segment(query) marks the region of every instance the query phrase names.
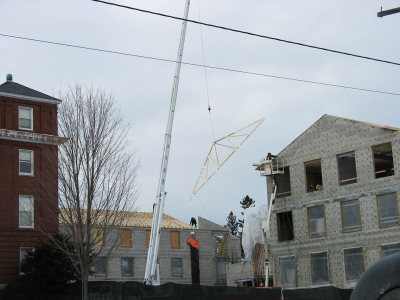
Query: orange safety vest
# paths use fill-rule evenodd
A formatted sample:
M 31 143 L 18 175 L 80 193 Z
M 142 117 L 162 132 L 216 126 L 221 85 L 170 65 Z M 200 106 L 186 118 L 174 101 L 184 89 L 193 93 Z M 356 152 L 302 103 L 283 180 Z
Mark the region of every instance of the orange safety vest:
M 195 239 L 191 236 L 189 236 L 188 240 L 187 238 L 187 243 L 192 247 L 198 250 L 199 248 L 199 244 L 198 240 Z

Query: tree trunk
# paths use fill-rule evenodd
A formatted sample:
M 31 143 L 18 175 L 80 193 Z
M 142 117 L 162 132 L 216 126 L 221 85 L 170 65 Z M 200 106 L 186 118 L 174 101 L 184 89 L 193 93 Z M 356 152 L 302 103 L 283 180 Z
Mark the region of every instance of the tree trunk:
M 89 299 L 88 294 L 88 271 L 86 270 L 84 270 L 82 276 L 82 300 L 87 300 Z

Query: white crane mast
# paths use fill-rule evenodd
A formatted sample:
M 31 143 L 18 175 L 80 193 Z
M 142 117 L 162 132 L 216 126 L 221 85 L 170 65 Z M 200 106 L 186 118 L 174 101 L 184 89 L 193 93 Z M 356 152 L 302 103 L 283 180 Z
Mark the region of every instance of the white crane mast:
M 160 283 L 158 265 L 157 261 L 158 255 L 160 236 L 160 232 L 162 224 L 162 218 L 164 210 L 165 198 L 166 197 L 165 186 L 168 163 L 172 134 L 173 123 L 177 96 L 182 58 L 186 33 L 187 21 L 189 10 L 190 0 L 186 0 L 184 15 L 184 20 L 182 23 L 180 39 L 176 66 L 174 79 L 170 102 L 170 106 L 164 142 L 164 146 L 157 192 L 156 201 L 153 207 L 153 217 L 146 266 L 144 280 L 145 284 L 152 285 L 159 285 Z

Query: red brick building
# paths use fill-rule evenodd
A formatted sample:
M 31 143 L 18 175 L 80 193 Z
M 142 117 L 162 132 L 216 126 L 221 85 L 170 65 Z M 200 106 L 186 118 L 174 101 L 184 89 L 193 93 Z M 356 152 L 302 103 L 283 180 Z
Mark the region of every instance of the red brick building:
M 7 75 L 7 81 L 0 86 L 0 244 L 0 286 L 9 283 L 20 273 L 20 262 L 28 250 L 37 246 L 47 233 L 58 233 L 58 197 L 57 174 L 58 146 L 65 140 L 57 135 L 57 105 L 62 101 L 14 82 L 11 75 Z

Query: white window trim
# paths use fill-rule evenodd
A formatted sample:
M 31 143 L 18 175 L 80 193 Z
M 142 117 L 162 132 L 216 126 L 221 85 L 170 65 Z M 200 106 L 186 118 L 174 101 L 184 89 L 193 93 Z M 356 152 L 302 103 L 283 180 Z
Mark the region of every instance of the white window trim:
M 19 149 L 19 156 L 18 163 L 19 175 L 22 176 L 34 176 L 34 152 L 33 150 L 23 149 Z M 31 152 L 31 172 L 29 173 L 21 172 L 20 168 L 21 156 L 21 151 L 27 151 Z
M 18 215 L 19 221 L 19 228 L 27 228 L 31 229 L 34 228 L 35 221 L 34 216 L 35 209 L 33 208 L 35 207 L 34 202 L 34 197 L 31 195 L 19 195 L 18 209 L 18 213 L 21 211 L 19 209 L 20 201 L 21 197 L 29 197 L 31 199 L 32 203 L 32 225 L 30 226 L 21 226 L 20 222 L 19 213 Z
M 26 274 L 22 272 L 21 269 L 22 258 L 21 254 L 21 250 L 24 249 L 33 250 L 31 251 L 35 252 L 35 247 L 20 247 L 19 250 L 19 271 L 20 275 Z
M 33 108 L 31 107 L 22 106 L 18 106 L 18 127 L 20 130 L 33 131 Z M 30 122 L 31 120 L 30 128 L 27 128 L 21 127 L 20 123 L 19 119 L 20 121 L 20 108 L 29 109 L 31 113 L 30 112 L 31 117 Z

